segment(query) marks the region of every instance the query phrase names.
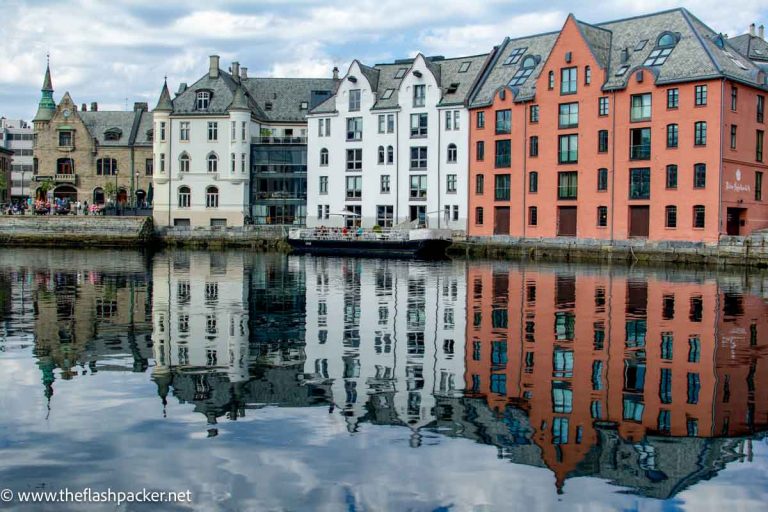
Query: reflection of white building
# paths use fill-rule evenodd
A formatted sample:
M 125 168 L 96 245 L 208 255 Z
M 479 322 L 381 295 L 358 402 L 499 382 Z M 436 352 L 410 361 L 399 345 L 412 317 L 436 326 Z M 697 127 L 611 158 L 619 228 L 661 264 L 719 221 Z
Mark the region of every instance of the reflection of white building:
M 460 394 L 464 387 L 465 273 L 462 262 L 437 266 L 415 261 L 308 258 L 306 266 L 306 354 L 305 373 L 314 381 L 330 380 L 334 403 L 342 409 L 353 431 L 359 419 L 367 414 L 366 402 L 373 399 L 377 410 L 390 408 L 391 420 L 405 424 L 415 430 L 432 422 L 436 397 Z
M 248 323 L 247 282 L 245 278 L 244 257 L 242 253 L 191 252 L 185 251 L 171 254 L 168 258 L 156 260 L 153 269 L 153 347 L 156 364 L 154 372 L 158 374 L 175 370 L 226 373 L 231 383 L 248 380 L 248 350 L 249 334 Z

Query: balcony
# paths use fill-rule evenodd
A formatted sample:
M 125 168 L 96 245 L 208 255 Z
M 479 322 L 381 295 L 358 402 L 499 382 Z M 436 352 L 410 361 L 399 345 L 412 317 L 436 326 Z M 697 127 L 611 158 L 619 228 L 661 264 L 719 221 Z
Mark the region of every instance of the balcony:
M 285 145 L 294 144 L 307 145 L 307 137 L 286 136 L 282 137 L 268 136 L 261 136 L 257 137 L 252 137 L 251 143 L 254 144 Z
M 558 188 L 558 199 L 563 200 L 573 200 L 577 199 L 577 186 L 573 185 L 559 185 Z
M 76 184 L 76 174 L 55 174 L 53 177 L 53 181 L 57 183 Z
M 651 157 L 651 144 L 640 144 L 636 145 L 630 145 L 630 160 L 649 160 Z

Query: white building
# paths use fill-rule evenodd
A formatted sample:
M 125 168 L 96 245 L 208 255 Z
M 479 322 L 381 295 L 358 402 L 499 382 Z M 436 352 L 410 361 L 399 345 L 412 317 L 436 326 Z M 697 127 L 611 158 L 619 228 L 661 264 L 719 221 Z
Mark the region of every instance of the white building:
M 228 72 L 219 69 L 219 56 L 210 56 L 208 73 L 192 85 L 182 84 L 173 100 L 165 83 L 154 114 L 154 219 L 157 226 L 242 226 L 248 217 L 268 224 L 304 222 L 306 196 L 306 113 L 330 95 L 336 81 L 329 79 L 248 78 L 246 69 L 233 62 Z M 281 157 L 288 153 L 290 158 L 269 160 L 276 151 Z M 257 151 L 262 146 L 279 149 Z
M 11 200 L 21 200 L 30 195 L 30 185 L 34 170 L 33 159 L 34 133 L 33 127 L 23 120 L 12 120 L 0 117 L 0 147 L 14 151 L 11 170 L 10 196 Z
M 465 101 L 486 64 L 487 55 L 449 59 L 419 56 L 372 67 L 353 61 L 334 95 L 313 110 L 308 117 L 308 226 L 338 226 L 360 222 L 364 227 L 380 226 L 387 227 L 407 221 L 419 221 L 429 226 L 465 230 L 467 223 L 469 119 Z
M 357 260 L 326 258 L 308 258 L 306 262 L 306 282 L 314 284 L 306 288 L 306 353 L 305 373 L 311 383 L 330 382 L 334 404 L 342 409 L 350 431 L 354 431 L 359 421 L 368 413 L 367 402 L 375 400 L 380 408 L 389 409 L 393 420 L 398 420 L 415 431 L 433 421 L 436 397 L 459 397 L 464 389 L 466 308 L 465 262 L 458 262 L 437 268 L 419 262 L 391 260 Z

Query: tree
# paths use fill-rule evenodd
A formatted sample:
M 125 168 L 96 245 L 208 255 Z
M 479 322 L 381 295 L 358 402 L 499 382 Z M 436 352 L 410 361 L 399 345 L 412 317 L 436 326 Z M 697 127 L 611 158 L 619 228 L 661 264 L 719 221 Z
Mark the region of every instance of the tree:
M 116 187 L 114 183 L 110 181 L 107 181 L 103 187 L 104 192 L 106 197 L 107 197 L 114 200 L 117 191 Z
M 7 190 L 8 186 L 7 185 L 7 178 L 5 174 L 6 173 L 0 173 L 0 197 L 2 197 Z
M 41 181 L 37 189 L 41 195 L 45 198 L 47 197 L 48 193 L 53 187 L 53 183 L 51 181 L 45 180 L 47 181 Z

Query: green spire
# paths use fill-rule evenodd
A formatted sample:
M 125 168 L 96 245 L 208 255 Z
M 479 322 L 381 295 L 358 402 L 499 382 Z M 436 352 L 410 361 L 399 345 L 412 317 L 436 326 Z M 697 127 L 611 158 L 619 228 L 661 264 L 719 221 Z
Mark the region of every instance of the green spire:
M 54 114 L 56 107 L 53 97 L 53 89 L 49 64 L 48 62 L 46 69 L 45 75 L 41 91 L 42 93 L 37 112 L 33 121 L 47 121 L 51 120 Z

